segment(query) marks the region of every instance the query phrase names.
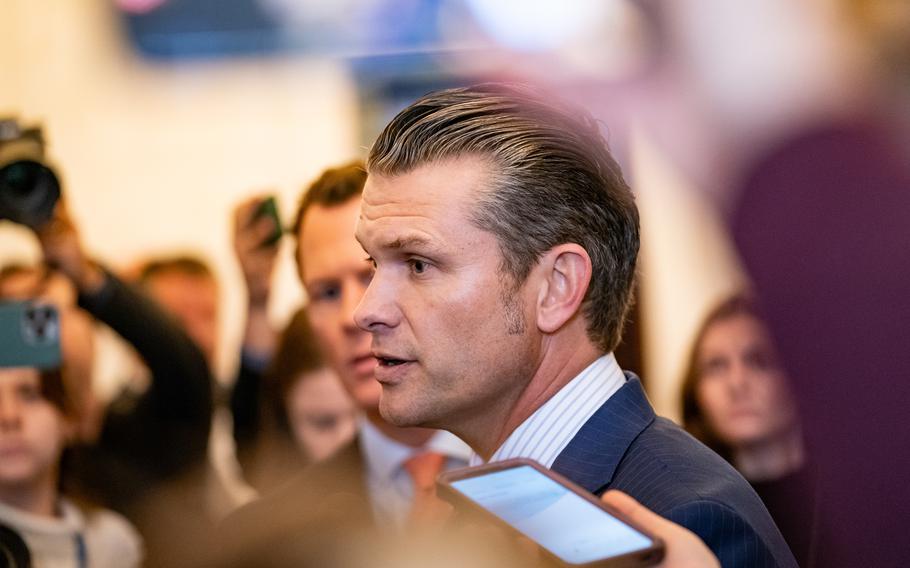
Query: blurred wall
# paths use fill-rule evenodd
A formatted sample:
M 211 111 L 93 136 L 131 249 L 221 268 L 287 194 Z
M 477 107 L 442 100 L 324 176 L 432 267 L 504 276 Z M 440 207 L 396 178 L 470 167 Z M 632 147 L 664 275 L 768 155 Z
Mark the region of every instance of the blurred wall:
M 679 172 L 641 128 L 633 129 L 628 177 L 634 189 L 641 215 L 642 246 L 639 261 L 641 284 L 642 319 L 645 375 L 649 396 L 658 413 L 678 421 L 681 417 L 679 392 L 693 336 L 706 313 L 723 298 L 747 285 L 742 267 L 718 212 L 708 200 L 707 195 L 691 185 Z
M 230 216 L 233 205 L 252 191 L 268 190 L 278 193 L 285 219 L 289 222 L 301 188 L 325 167 L 358 156 L 356 99 L 351 80 L 341 62 L 283 59 L 201 62 L 172 67 L 156 67 L 138 60 L 125 49 L 108 2 L 60 0 L 3 0 L 0 4 L 0 115 L 13 114 L 45 125 L 51 159 L 59 166 L 70 207 L 82 230 L 86 247 L 101 260 L 115 267 L 125 267 L 147 253 L 196 251 L 212 261 L 223 284 L 222 346 L 218 374 L 226 377 L 236 358 L 244 303 L 240 277 L 231 251 Z M 290 247 L 286 247 L 287 259 L 280 264 L 273 315 L 279 322 L 302 297 L 294 275 Z M 0 226 L 0 259 L 37 257 L 37 248 L 27 232 Z

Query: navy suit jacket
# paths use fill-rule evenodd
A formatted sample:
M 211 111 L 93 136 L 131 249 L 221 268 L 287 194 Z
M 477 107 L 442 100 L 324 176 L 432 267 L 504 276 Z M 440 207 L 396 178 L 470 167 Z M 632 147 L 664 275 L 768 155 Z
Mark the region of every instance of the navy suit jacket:
M 656 416 L 637 377 L 627 372 L 627 382 L 584 425 L 554 462 L 552 469 L 599 496 L 608 489 L 618 489 L 630 495 L 654 512 L 687 528 L 696 534 L 711 548 L 723 567 L 796 567 L 796 562 L 783 538 L 760 499 L 741 475 L 719 456 L 668 420 Z

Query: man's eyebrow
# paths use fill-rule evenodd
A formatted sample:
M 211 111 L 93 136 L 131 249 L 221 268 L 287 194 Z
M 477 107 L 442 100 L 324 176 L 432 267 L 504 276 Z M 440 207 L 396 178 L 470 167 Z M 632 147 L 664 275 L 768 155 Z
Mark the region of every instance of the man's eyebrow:
M 417 246 L 421 246 L 426 247 L 432 244 L 430 240 L 421 236 L 413 235 L 411 236 L 405 236 L 397 238 L 384 244 L 383 248 L 398 249 L 402 249 Z
M 431 252 L 439 248 L 432 239 L 422 235 L 416 234 L 393 237 L 391 240 L 384 240 L 379 242 L 377 246 L 381 249 L 400 251 L 404 249 L 415 248 L 421 248 Z M 360 235 L 354 235 L 365 251 L 364 243 L 360 239 Z

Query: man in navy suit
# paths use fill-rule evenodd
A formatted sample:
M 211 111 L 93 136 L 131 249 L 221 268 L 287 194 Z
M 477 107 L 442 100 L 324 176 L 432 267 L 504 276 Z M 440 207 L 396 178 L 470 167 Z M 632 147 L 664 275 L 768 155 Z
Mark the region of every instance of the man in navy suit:
M 638 213 L 631 193 L 591 117 L 527 87 L 490 84 L 429 94 L 402 111 L 383 131 L 371 150 L 357 234 L 376 272 L 354 316 L 359 326 L 372 334 L 372 350 L 379 363 L 374 374 L 382 386 L 380 413 L 394 425 L 446 428 L 467 442 L 476 452 L 474 463 L 518 457 L 533 458 L 597 494 L 619 488 L 661 515 L 690 529 L 704 540 L 725 566 L 796 566 L 795 561 L 762 503 L 744 480 L 720 458 L 665 419 L 656 417 L 637 378 L 621 371 L 613 356 L 630 303 L 639 243 Z

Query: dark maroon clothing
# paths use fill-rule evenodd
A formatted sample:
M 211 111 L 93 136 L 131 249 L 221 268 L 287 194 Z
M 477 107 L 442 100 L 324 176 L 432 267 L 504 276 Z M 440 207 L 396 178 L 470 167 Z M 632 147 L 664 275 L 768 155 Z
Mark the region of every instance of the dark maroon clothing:
M 910 427 L 906 424 L 910 405 L 910 217 L 910 156 L 887 130 L 871 124 L 830 125 L 793 138 L 757 162 L 745 178 L 742 193 L 732 223 L 736 241 L 757 288 L 765 314 L 774 333 L 800 405 L 808 446 L 819 473 L 822 532 L 814 567 L 903 566 L 910 557 L 910 540 L 906 535 L 910 509 Z

